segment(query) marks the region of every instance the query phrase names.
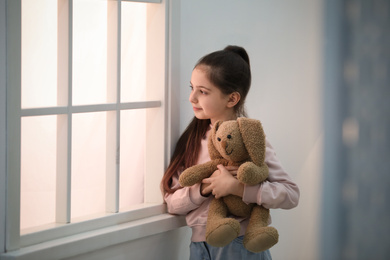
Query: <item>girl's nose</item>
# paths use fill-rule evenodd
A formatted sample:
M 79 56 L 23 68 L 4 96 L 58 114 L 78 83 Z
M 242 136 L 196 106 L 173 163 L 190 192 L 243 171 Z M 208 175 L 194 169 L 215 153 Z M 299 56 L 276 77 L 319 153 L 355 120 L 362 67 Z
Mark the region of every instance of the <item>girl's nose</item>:
M 193 91 L 190 93 L 189 100 L 191 103 L 196 103 L 197 99 L 196 100 L 195 92 Z

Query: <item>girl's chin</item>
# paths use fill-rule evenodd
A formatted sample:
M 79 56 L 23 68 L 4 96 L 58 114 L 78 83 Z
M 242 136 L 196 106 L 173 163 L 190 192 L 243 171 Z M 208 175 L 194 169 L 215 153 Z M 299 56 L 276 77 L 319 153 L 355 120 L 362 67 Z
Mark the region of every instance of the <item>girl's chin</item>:
M 202 120 L 206 119 L 210 119 L 204 115 L 200 113 L 194 113 L 194 116 L 198 119 Z

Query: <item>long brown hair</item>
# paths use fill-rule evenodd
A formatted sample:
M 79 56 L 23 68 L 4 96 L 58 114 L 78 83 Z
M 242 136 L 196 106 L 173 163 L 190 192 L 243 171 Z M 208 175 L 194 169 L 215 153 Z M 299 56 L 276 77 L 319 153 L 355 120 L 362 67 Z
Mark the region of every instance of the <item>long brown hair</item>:
M 185 169 L 196 164 L 198 156 L 200 149 L 201 140 L 205 135 L 207 131 L 210 124 L 210 120 L 201 120 L 194 117 L 183 133 L 179 139 L 177 143 L 169 165 L 163 177 L 162 181 L 162 185 L 164 192 L 172 193 L 176 190 L 171 188 L 172 182 L 172 177 L 177 171 L 181 169 Z
M 249 57 L 245 49 L 238 46 L 228 46 L 222 50 L 211 53 L 201 58 L 194 67 L 202 66 L 206 70 L 209 80 L 226 95 L 236 92 L 240 93 L 240 102 L 235 106 L 235 110 L 238 116 L 247 116 L 244 105 L 245 99 L 249 90 L 251 82 L 251 77 Z M 181 136 L 177 143 L 169 165 L 162 179 L 162 187 L 164 192 L 172 193 L 177 190 L 172 188 L 172 177 L 178 170 L 185 169 L 196 164 L 201 146 L 201 140 L 205 135 L 211 122 L 209 119 L 205 120 L 201 120 L 194 117 Z

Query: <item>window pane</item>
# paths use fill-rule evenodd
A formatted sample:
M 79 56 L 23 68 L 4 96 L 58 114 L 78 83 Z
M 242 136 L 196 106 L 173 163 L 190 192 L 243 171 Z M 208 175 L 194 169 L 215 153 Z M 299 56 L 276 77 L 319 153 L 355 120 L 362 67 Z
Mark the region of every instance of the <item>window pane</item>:
M 71 218 L 84 217 L 92 214 L 105 212 L 105 195 L 106 143 L 106 112 L 99 112 L 97 113 L 86 113 L 73 115 L 72 130 L 72 151 L 71 202 Z
M 55 222 L 55 209 L 56 153 L 56 116 L 41 116 L 39 117 L 32 117 L 22 118 L 21 133 L 21 138 L 22 142 L 21 149 L 21 229 L 24 229 Z
M 75 0 L 73 3 L 73 81 L 73 105 L 80 105 L 98 103 L 106 103 L 107 99 L 107 90 L 106 86 L 107 78 L 107 1 L 85 0 Z
M 147 3 L 122 2 L 122 13 L 121 17 L 122 21 L 121 26 L 121 102 L 142 101 L 146 99 L 146 52 L 147 48 L 146 35 L 146 13 Z
M 23 0 L 22 3 L 22 94 L 22 108 L 57 106 L 57 1 L 49 0 Z
M 120 154 L 120 208 L 122 209 L 135 204 L 143 203 L 144 199 L 144 188 L 145 156 L 146 124 L 146 112 L 143 108 L 138 110 L 127 110 L 121 112 L 120 147 L 121 147 Z

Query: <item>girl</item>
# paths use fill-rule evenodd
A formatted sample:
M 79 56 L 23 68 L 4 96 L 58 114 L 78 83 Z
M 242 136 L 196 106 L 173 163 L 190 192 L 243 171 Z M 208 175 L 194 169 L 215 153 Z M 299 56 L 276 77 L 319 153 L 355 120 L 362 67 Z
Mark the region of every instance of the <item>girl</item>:
M 192 121 L 179 139 L 169 166 L 162 180 L 162 186 L 164 193 L 164 198 L 167 204 L 168 212 L 172 214 L 185 215 L 188 226 L 192 228 L 192 235 L 190 249 L 190 259 L 272 259 L 269 250 L 257 253 L 253 253 L 245 249 L 242 243 L 243 238 L 249 219 L 239 219 L 241 228 L 239 237 L 225 247 L 219 248 L 208 245 L 205 241 L 205 234 L 209 203 L 213 197 L 219 198 L 231 194 L 240 196 L 245 203 L 256 203 L 267 208 L 277 208 L 290 209 L 297 206 L 299 198 L 299 189 L 284 170 L 275 155 L 273 148 L 267 140 L 265 161 L 269 169 L 269 178 L 261 184 L 252 186 L 242 184 L 234 177 L 238 168 L 221 166 L 208 178 L 203 180 L 201 184 L 196 184 L 190 187 L 180 187 L 177 179 L 183 170 L 194 165 L 204 163 L 210 160 L 207 145 L 210 128 L 217 120 L 233 120 L 240 116 L 246 116 L 244 104 L 251 82 L 251 76 L 249 58 L 244 48 L 236 46 L 227 46 L 225 49 L 211 53 L 200 59 L 193 70 L 190 83 L 191 91 L 189 99 L 192 105 L 195 116 Z

